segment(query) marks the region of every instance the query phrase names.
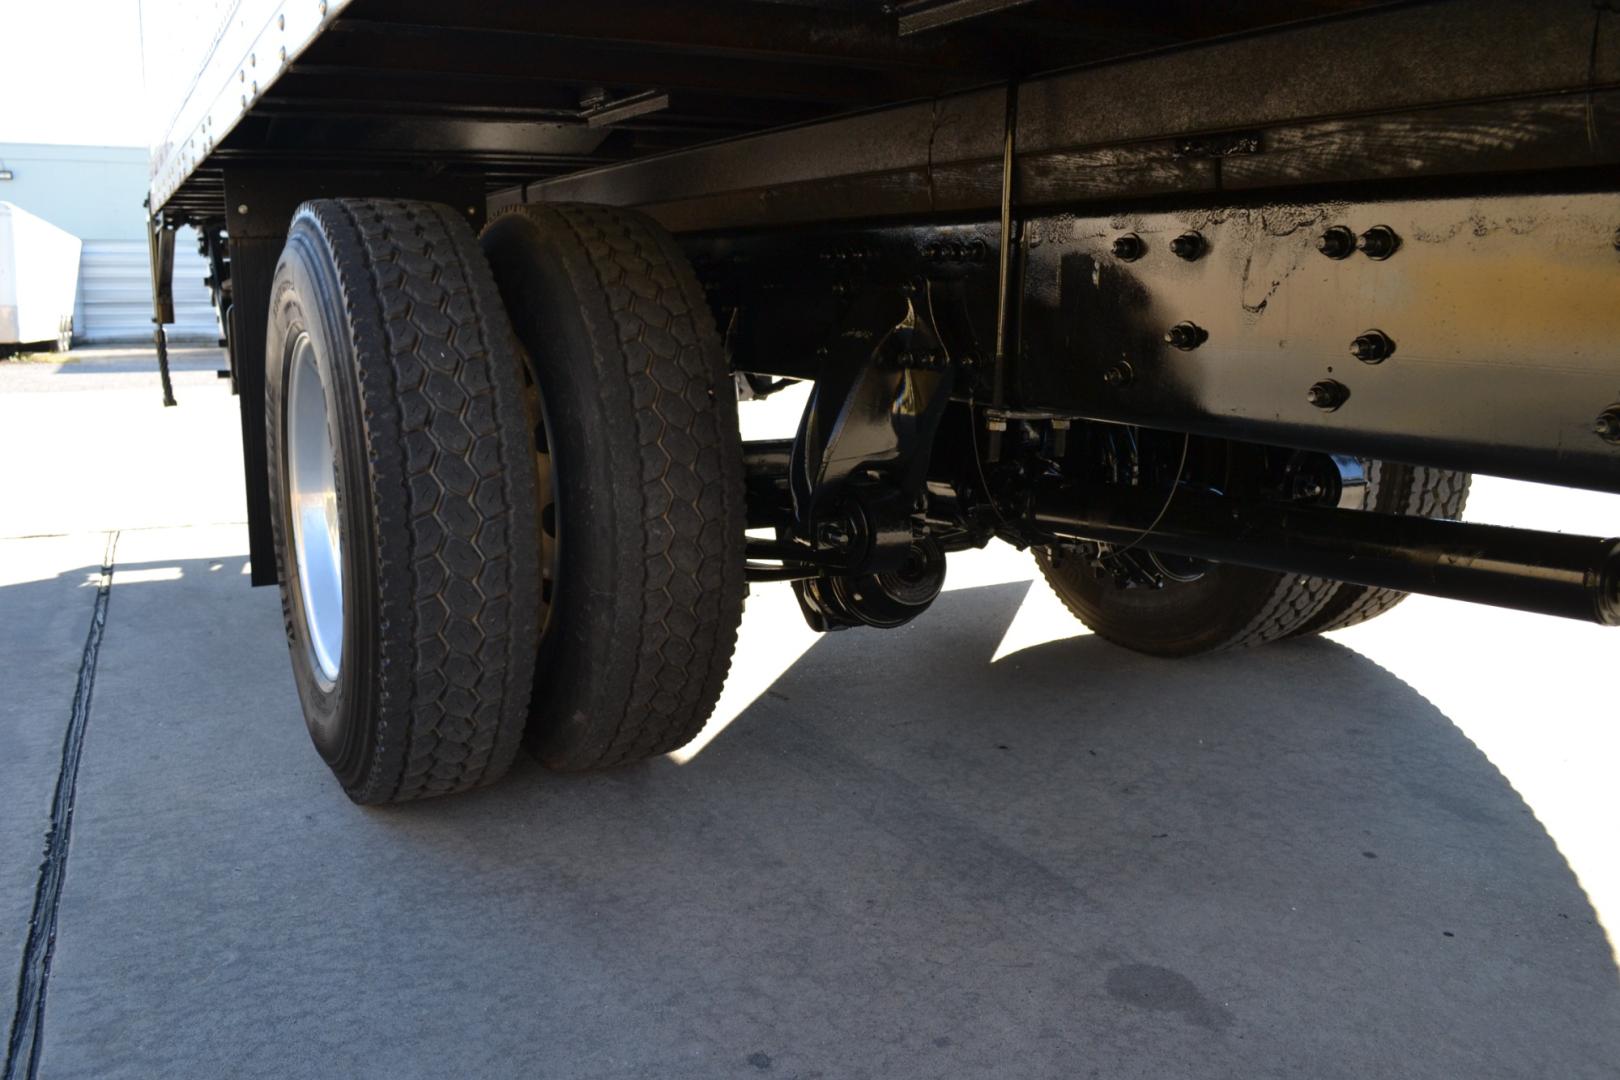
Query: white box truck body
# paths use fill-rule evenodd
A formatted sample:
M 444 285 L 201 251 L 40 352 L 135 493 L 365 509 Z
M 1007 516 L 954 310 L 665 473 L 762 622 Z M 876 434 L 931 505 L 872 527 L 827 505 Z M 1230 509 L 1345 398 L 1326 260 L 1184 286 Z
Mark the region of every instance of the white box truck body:
M 72 321 L 77 285 L 81 241 L 72 234 L 8 202 L 0 201 L 0 346 L 16 346 L 44 341 L 65 348 L 71 337 Z

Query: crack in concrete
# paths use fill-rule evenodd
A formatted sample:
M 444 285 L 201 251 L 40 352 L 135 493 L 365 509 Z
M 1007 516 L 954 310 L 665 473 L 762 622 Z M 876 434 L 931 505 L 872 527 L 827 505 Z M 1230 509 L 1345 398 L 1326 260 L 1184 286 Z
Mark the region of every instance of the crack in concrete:
M 91 620 L 82 656 L 69 723 L 63 741 L 62 760 L 51 808 L 51 813 L 17 988 L 16 1003 L 1 1080 L 33 1080 L 37 1076 L 42 1042 L 45 1001 L 56 939 L 57 919 L 64 881 L 75 799 L 76 783 L 90 711 L 97 660 L 105 629 L 118 531 L 109 532 Z

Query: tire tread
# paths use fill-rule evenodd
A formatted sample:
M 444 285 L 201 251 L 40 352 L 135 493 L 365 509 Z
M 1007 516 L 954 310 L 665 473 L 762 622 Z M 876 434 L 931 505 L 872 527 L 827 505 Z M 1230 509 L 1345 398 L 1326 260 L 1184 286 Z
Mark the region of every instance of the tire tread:
M 732 385 L 710 311 L 700 286 L 670 236 L 648 218 L 632 211 L 591 205 L 551 204 L 513 207 L 546 228 L 558 222 L 585 257 L 608 316 L 605 326 L 584 307 L 606 420 L 633 416 L 634 447 L 618 439 L 612 449 L 627 456 L 618 473 L 627 479 L 617 505 L 631 508 L 618 528 L 638 531 L 636 565 L 623 567 L 622 588 L 615 601 L 619 632 L 635 637 L 626 647 L 635 657 L 612 696 L 590 712 L 602 728 L 564 746 L 538 737 L 535 748 L 548 766 L 569 771 L 603 769 L 670 752 L 696 737 L 712 712 L 729 671 L 745 592 L 741 452 Z
M 1379 508 L 1386 512 L 1433 518 L 1460 519 L 1465 511 L 1472 475 L 1467 472 L 1420 466 L 1405 466 L 1400 469 L 1402 484 L 1387 501 L 1381 498 Z M 1355 626 L 1388 611 L 1410 595 L 1402 591 L 1341 583 L 1338 590 L 1311 619 L 1293 632 L 1297 634 L 1316 634 Z M 1388 464 L 1374 461 L 1369 468 L 1376 470 L 1389 470 Z
M 331 199 L 306 204 L 333 246 L 360 384 L 378 581 L 376 741 L 366 776 L 349 790 L 358 802 L 398 802 L 468 790 L 505 774 L 522 742 L 537 629 L 539 591 L 532 455 L 517 385 L 515 344 L 487 266 L 467 225 L 445 206 L 403 200 Z M 512 371 L 494 368 L 505 358 Z

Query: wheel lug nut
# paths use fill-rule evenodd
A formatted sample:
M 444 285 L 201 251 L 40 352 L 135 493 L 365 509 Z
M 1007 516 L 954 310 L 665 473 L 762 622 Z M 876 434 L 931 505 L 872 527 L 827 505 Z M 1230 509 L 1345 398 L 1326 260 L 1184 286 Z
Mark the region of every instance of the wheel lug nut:
M 1115 257 L 1127 262 L 1139 260 L 1145 253 L 1146 246 L 1144 241 L 1135 233 L 1128 233 L 1116 238 L 1112 244 L 1112 252 Z
M 1203 236 L 1197 231 L 1189 231 L 1171 240 L 1169 246 L 1172 253 L 1185 261 L 1195 261 L 1205 253 L 1206 247 L 1206 242 Z
M 1377 225 L 1362 233 L 1357 241 L 1357 248 L 1370 258 L 1377 260 L 1388 259 L 1400 246 L 1400 238 L 1389 226 Z
M 1350 347 L 1351 354 L 1360 361 L 1370 364 L 1380 363 L 1395 352 L 1395 342 L 1380 330 L 1373 329 L 1365 332 L 1354 339 Z
M 1306 397 L 1310 404 L 1325 411 L 1333 411 L 1340 407 L 1349 397 L 1349 389 L 1336 380 L 1328 379 L 1315 383 L 1308 389 Z
M 1181 351 L 1190 351 L 1198 347 L 1207 340 L 1208 333 L 1194 323 L 1184 321 L 1174 325 L 1166 332 L 1164 339 L 1166 343 Z
M 1330 258 L 1337 260 L 1343 259 L 1353 254 L 1357 246 L 1356 235 L 1346 226 L 1334 226 L 1327 229 L 1317 240 L 1317 251 Z

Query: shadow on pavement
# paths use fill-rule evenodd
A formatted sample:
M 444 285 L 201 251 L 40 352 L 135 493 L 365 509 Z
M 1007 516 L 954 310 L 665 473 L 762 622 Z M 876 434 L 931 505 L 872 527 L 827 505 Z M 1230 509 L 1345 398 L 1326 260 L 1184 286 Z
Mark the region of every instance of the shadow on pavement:
M 1554 843 L 1490 762 L 1421 694 L 1353 651 L 1322 639 L 1176 664 L 1137 656 L 1086 635 L 990 660 L 1027 587 L 1021 583 L 947 592 L 924 619 L 898 632 L 855 631 L 823 638 L 694 759 L 565 778 L 523 762 L 504 783 L 469 796 L 382 810 L 354 808 L 332 784 L 301 729 L 272 590 L 247 590 L 237 557 L 176 563 L 174 575 L 118 567 L 86 751 L 40 1075 L 538 1075 L 564 1077 L 1600 1077 L 1620 1062 L 1620 989 L 1608 941 Z

